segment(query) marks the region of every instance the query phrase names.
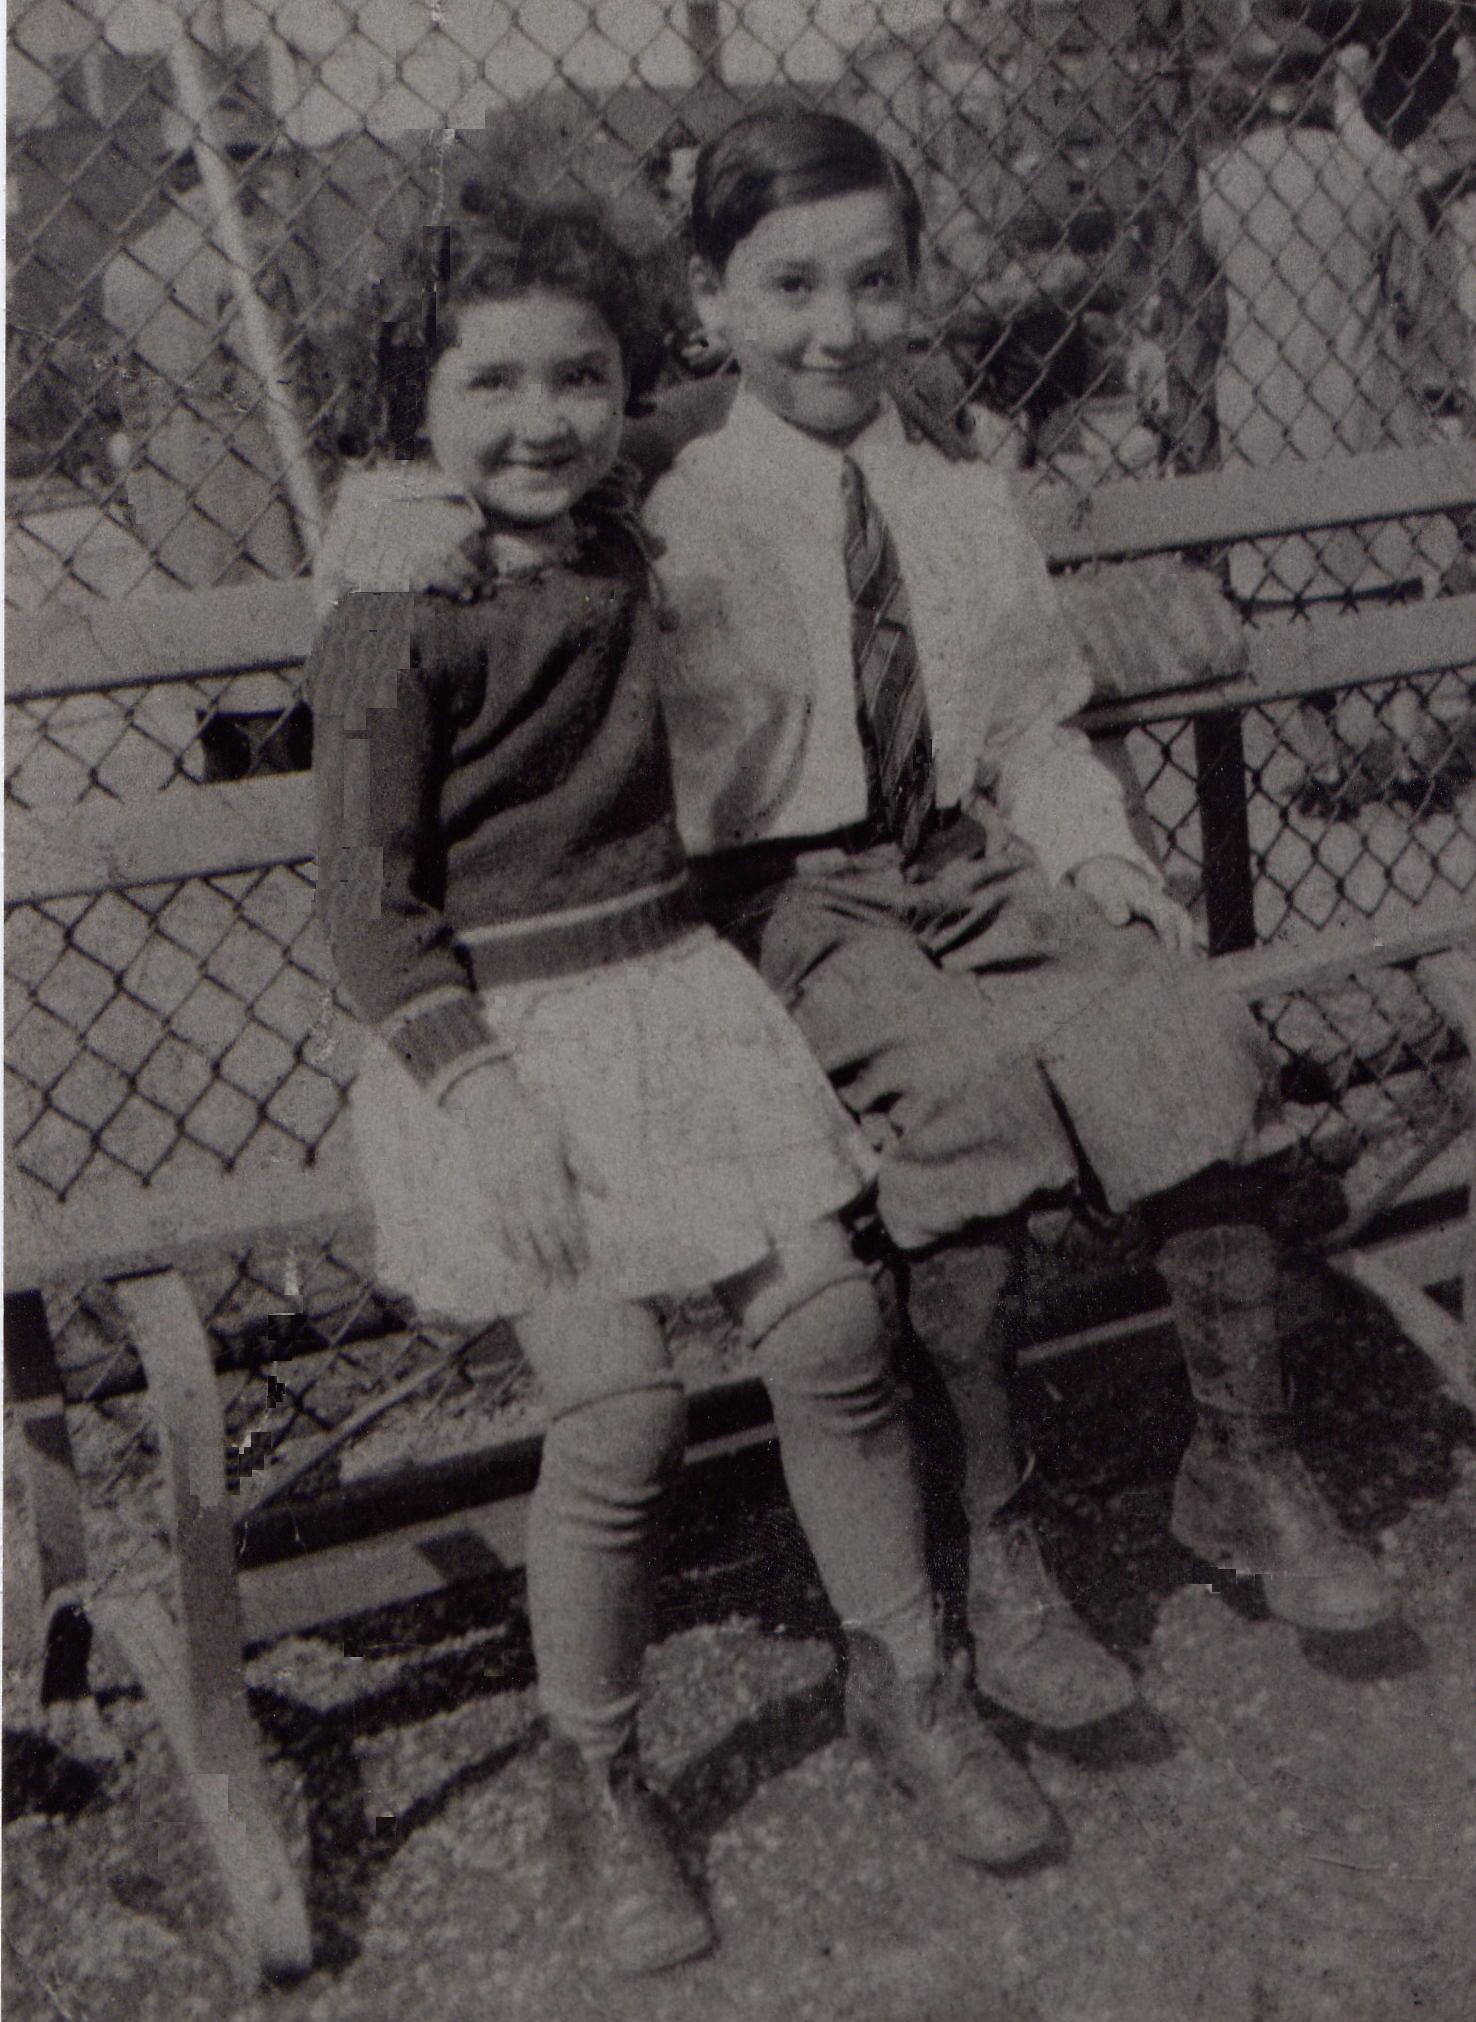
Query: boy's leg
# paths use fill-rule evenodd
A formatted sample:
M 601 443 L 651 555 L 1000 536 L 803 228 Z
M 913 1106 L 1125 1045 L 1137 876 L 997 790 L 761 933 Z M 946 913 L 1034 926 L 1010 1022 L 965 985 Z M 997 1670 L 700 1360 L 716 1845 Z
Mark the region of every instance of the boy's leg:
M 1011 1864 L 1040 1849 L 1052 1832 L 1050 1810 L 1028 1777 L 982 1725 L 961 1673 L 943 1663 L 924 1551 L 921 1501 L 907 1427 L 895 1386 L 873 1287 L 852 1257 L 843 1226 L 832 1220 L 802 1232 L 769 1264 L 733 1286 L 730 1294 L 754 1340 L 772 1401 L 790 1495 L 849 1643 L 847 1715 L 852 1731 L 921 1805 L 928 1825 L 956 1854 L 988 1865 Z
M 654 1315 L 640 1307 L 559 1300 L 517 1322 L 518 1340 L 544 1390 L 548 1420 L 539 1477 L 530 1506 L 527 1549 L 529 1608 L 541 1700 L 551 1726 L 551 1811 L 557 1850 L 590 1892 L 610 1962 L 626 1972 L 655 1970 L 709 1950 L 712 1928 L 681 1869 L 637 1762 L 636 1723 L 642 1662 L 650 1631 L 656 1577 L 658 1507 L 683 1458 L 686 1404 Z
M 1083 1724 L 1124 1706 L 1132 1696 L 1132 1678 L 1089 1635 L 1051 1581 L 1018 1512 L 990 1524 L 1019 1482 L 1005 1375 L 988 1331 L 1009 1259 L 996 1232 L 977 1226 L 1007 1216 L 1036 1193 L 1062 1191 L 1076 1180 L 1079 1162 L 1047 1083 L 1022 1038 L 1014 1059 L 1001 1057 L 1000 1022 L 969 972 L 940 967 L 908 923 L 927 893 L 896 870 L 892 876 L 864 872 L 831 885 L 806 883 L 785 893 L 762 940 L 761 967 L 854 1115 L 879 1130 L 885 1142 L 879 1192 L 882 1220 L 895 1241 L 927 1250 L 908 1270 L 911 1329 L 947 1386 L 944 1409 L 923 1418 L 924 1436 L 935 1450 L 964 1439 L 977 1645 L 983 1688 L 1029 1719 L 1051 1726 Z M 978 879 L 979 940 L 1005 911 L 1020 858 L 1005 856 Z M 1006 926 L 1002 962 L 1029 959 L 1029 922 Z M 963 946 L 968 906 L 948 908 Z
M 1069 1731 L 1123 1712 L 1137 1697 L 1131 1670 L 1092 1637 L 1051 1576 L 1030 1520 L 1014 1500 L 1024 1478 L 1010 1411 L 1004 1346 L 988 1323 L 1011 1274 L 1017 1254 L 1006 1224 L 993 1237 L 966 1237 L 910 1262 L 907 1312 L 912 1331 L 926 1347 L 942 1388 L 920 1384 L 915 1392 L 925 1449 L 937 1455 L 958 1440 L 946 1418 L 953 1416 L 962 1439 L 961 1499 L 968 1528 L 967 1617 L 974 1643 L 976 1684 L 987 1697 L 1033 1723 Z
M 1149 1208 L 1162 1236 L 1157 1263 L 1169 1292 L 1196 1412 L 1195 1428 L 1180 1466 L 1170 1524 L 1176 1538 L 1209 1562 L 1260 1577 L 1270 1612 L 1302 1628 L 1331 1632 L 1363 1631 L 1389 1619 L 1397 1609 L 1393 1591 L 1373 1556 L 1346 1534 L 1295 1450 L 1277 1323 L 1276 1294 L 1282 1248 L 1265 1228 L 1243 1221 L 1216 1220 L 1204 1213 L 1210 1188 L 1200 1185 L 1187 1201 L 1162 1200 Z M 1245 1196 L 1231 1175 L 1226 1194 Z

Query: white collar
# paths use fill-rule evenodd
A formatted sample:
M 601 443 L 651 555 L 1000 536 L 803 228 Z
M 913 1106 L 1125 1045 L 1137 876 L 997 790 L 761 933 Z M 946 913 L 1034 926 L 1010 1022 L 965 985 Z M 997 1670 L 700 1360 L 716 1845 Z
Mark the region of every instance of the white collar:
M 740 386 L 726 423 L 713 442 L 723 442 L 723 464 L 755 486 L 771 494 L 775 491 L 812 496 L 819 487 L 837 484 L 842 454 L 848 454 L 868 469 L 878 455 L 885 457 L 906 446 L 907 434 L 896 404 L 885 395 L 877 413 L 845 451 L 791 425 Z

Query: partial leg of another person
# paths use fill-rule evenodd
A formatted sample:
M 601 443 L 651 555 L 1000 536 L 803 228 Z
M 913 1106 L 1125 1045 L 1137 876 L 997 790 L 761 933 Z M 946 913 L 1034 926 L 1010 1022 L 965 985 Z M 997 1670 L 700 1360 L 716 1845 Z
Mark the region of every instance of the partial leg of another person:
M 911 1440 L 898 1394 L 873 1288 L 839 1221 L 827 1220 L 797 1233 L 770 1261 L 728 1287 L 728 1297 L 744 1321 L 771 1397 L 786 1478 L 794 1506 L 847 1639 L 847 1722 L 852 1734 L 917 1802 L 927 1825 L 955 1854 L 988 1865 L 1010 1865 L 1039 1850 L 1053 1834 L 1051 1810 L 1027 1774 L 988 1732 L 970 1698 L 966 1674 L 944 1660 L 924 1546 L 922 1511 Z
M 676 1856 L 659 1808 L 641 1774 L 636 1740 L 641 1671 L 651 1629 L 659 1561 L 659 1508 L 683 1461 L 687 1408 L 655 1315 L 644 1307 L 570 1297 L 551 1300 L 515 1323 L 519 1343 L 544 1392 L 547 1420 L 541 1467 L 529 1510 L 527 1552 L 529 1607 L 540 1697 L 552 1733 L 549 1754 L 551 1822 L 555 1851 L 587 1890 L 609 1962 L 624 1972 L 655 1971 L 711 1949 L 713 1929 Z

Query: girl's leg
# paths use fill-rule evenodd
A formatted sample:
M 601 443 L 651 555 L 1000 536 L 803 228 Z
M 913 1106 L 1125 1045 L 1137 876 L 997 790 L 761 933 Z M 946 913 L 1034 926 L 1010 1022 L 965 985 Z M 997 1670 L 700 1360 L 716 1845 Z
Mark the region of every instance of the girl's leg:
M 790 1495 L 849 1643 L 848 1722 L 896 1779 L 922 1804 L 930 1825 L 955 1853 L 988 1864 L 1009 1864 L 1037 1850 L 1051 1834 L 1051 1812 L 1030 1780 L 983 1728 L 960 1673 L 943 1665 L 924 1551 L 922 1509 L 909 1436 L 889 1363 L 874 1291 L 838 1221 L 828 1221 L 801 1233 L 770 1262 L 731 1290 L 754 1343 L 773 1406 Z
M 527 1551 L 529 1606 L 540 1696 L 551 1727 L 552 1812 L 556 1843 L 568 1864 L 584 1873 L 611 1962 L 625 1972 L 655 1970 L 707 1951 L 713 1940 L 710 1923 L 684 1876 L 638 1767 L 635 1738 L 641 1667 L 650 1629 L 657 1567 L 657 1522 L 661 1500 L 680 1464 L 685 1440 L 685 1397 L 672 1369 L 656 1318 L 642 1307 L 555 1301 L 517 1323 L 519 1342 L 544 1390 L 548 1419 L 540 1473 L 529 1511 Z

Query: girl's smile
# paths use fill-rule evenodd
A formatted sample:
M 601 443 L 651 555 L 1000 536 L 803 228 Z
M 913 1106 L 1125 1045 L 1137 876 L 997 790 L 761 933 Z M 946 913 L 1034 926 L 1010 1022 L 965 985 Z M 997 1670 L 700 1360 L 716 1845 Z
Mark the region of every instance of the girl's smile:
M 877 410 L 886 378 L 905 345 L 911 317 L 912 283 L 906 240 L 897 204 L 889 192 L 877 188 L 790 206 L 768 213 L 735 247 L 721 276 L 700 260 L 693 265 L 694 297 L 707 330 L 726 341 L 739 361 L 745 384 L 769 409 L 807 432 L 842 441 L 858 432 Z
M 437 465 L 479 503 L 493 522 L 512 527 L 546 527 L 560 520 L 611 469 L 620 446 L 627 385 L 618 340 L 594 306 L 538 288 L 511 299 L 474 302 L 457 309 L 457 339 L 435 364 L 427 399 L 427 430 Z

